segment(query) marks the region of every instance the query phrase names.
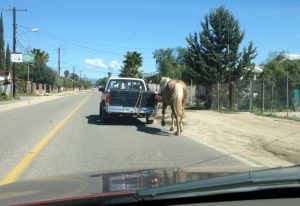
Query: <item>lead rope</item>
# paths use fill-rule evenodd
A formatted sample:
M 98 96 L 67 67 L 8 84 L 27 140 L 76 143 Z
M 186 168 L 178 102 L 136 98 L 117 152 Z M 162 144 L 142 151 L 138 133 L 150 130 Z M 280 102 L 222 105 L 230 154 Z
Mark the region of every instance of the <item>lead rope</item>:
M 139 94 L 138 98 L 135 105 L 135 107 L 136 109 L 138 105 L 139 111 L 141 106 L 142 101 L 143 91 L 140 91 Z M 144 116 L 140 115 L 135 109 L 135 113 L 138 117 L 142 117 Z

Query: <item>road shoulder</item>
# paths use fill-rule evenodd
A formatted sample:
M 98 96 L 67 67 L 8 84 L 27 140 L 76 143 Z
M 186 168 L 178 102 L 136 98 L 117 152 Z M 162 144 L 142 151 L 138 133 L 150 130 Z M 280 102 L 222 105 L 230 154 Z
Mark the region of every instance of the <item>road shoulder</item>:
M 300 142 L 298 136 L 300 132 L 300 122 L 289 120 L 258 116 L 251 113 L 245 113 L 223 114 L 218 112 L 210 111 L 187 110 L 186 115 L 184 120 L 183 135 L 200 143 L 208 146 L 225 154 L 243 162 L 250 166 L 260 166 L 267 167 L 288 166 L 297 163 L 300 158 Z M 166 122 L 170 124 L 170 117 L 168 114 L 167 117 Z M 158 119 L 160 116 L 161 110 L 158 114 Z
M 74 92 L 67 92 L 57 93 L 49 95 L 39 96 L 21 96 L 19 100 L 11 100 L 6 102 L 2 102 L 0 105 L 0 112 L 6 111 L 14 109 L 20 108 L 37 104 L 48 101 L 50 101 L 64 97 L 80 93 L 85 91 L 76 91 Z

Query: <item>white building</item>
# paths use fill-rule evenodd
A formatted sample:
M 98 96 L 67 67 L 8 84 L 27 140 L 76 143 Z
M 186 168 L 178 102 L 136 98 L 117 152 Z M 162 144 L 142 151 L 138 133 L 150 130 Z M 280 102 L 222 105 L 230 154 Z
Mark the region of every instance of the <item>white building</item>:
M 0 93 L 4 93 L 8 96 L 10 95 L 12 83 L 11 75 L 8 71 L 4 70 L 0 70 Z

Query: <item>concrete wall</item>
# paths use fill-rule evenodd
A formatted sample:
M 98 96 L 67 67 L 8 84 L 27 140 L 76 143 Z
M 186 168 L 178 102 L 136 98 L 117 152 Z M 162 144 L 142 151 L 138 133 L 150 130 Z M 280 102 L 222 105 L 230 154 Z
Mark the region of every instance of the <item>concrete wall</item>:
M 0 88 L 0 93 L 4 93 L 8 96 L 10 96 L 12 89 L 12 84 L 7 84 L 9 85 L 1 85 Z

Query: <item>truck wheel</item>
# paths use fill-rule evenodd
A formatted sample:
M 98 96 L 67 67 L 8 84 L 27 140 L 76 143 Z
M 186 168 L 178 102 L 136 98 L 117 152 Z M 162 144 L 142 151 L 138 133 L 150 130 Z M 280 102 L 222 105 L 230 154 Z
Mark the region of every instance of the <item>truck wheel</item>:
M 104 110 L 102 106 L 100 106 L 100 116 L 102 123 L 106 123 L 109 122 L 109 118 L 107 112 L 106 113 L 105 108 Z
M 149 124 L 153 124 L 154 120 L 149 120 L 149 117 L 146 117 L 146 123 Z

